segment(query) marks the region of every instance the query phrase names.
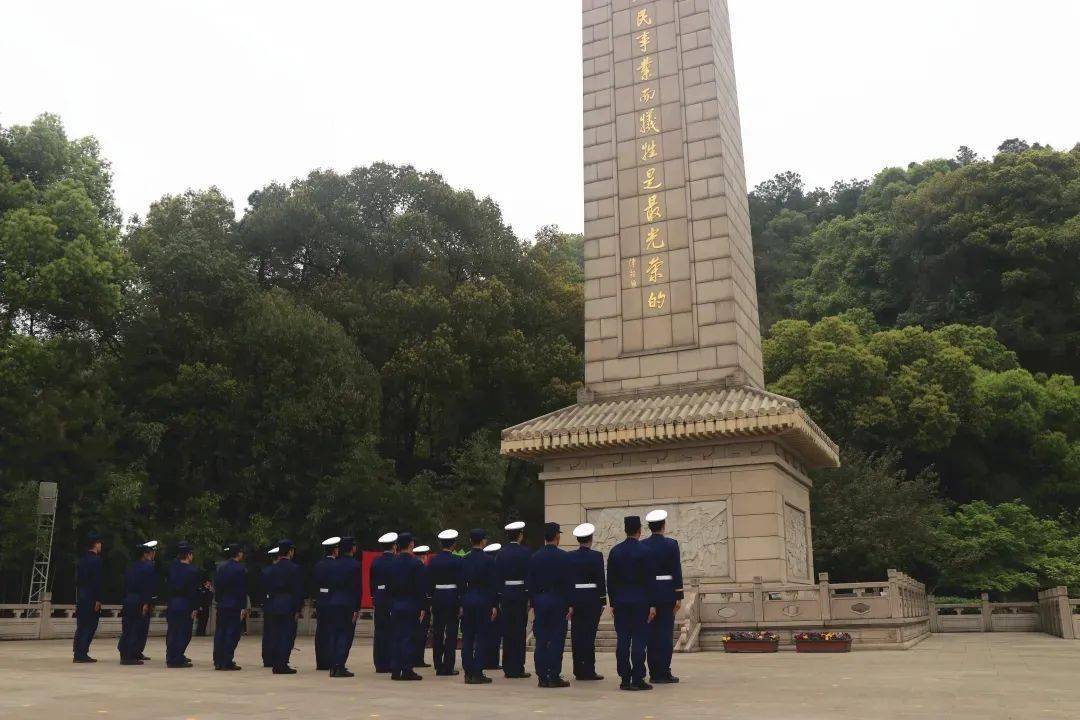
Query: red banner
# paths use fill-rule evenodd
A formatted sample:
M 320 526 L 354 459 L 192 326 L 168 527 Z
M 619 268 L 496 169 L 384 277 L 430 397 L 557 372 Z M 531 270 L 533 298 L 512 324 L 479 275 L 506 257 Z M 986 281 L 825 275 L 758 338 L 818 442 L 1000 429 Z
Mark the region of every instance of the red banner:
M 373 560 L 381 555 L 381 551 L 362 551 L 361 561 L 362 565 L 363 579 L 362 583 L 363 587 L 361 606 L 364 609 L 372 609 L 373 605 L 370 582 L 370 570 Z

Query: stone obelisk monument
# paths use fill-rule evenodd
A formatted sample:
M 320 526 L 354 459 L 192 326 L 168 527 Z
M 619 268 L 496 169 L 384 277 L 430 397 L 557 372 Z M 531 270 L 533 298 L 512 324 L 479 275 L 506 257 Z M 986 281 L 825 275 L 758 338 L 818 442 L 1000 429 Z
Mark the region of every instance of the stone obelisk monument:
M 661 506 L 669 511 L 669 531 L 682 545 L 685 576 L 705 582 L 750 583 L 757 576 L 768 582 L 811 583 L 813 579 L 807 469 L 838 466 L 837 448 L 794 401 L 765 391 L 747 194 L 728 11 L 725 0 L 583 0 L 585 215 L 585 387 L 575 405 L 503 431 L 502 453 L 542 463 L 547 519 L 567 525 L 588 521 L 597 525 L 597 545 L 604 550 L 622 537 L 622 516 Z

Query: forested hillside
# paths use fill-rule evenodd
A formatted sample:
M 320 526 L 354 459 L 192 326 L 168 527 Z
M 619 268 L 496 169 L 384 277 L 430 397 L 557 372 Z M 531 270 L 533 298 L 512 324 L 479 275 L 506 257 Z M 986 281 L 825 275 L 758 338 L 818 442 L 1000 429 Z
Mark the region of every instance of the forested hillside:
M 265 546 L 282 535 L 302 542 L 350 529 L 368 546 L 387 526 L 408 527 L 426 538 L 443 526 L 495 525 L 511 515 L 539 522 L 543 504 L 535 467 L 498 457 L 498 430 L 574 401 L 582 373 L 582 238 L 550 229 L 527 241 L 514 236 L 495 203 L 408 167 L 377 165 L 342 174 L 321 170 L 289 185 L 267 185 L 242 202 L 210 189 L 163 196 L 144 217 L 122 221 L 111 192 L 111 168 L 92 139 L 70 140 L 58 118 L 44 115 L 29 126 L 0 127 L 0 600 L 26 596 L 37 480 L 59 481 L 61 506 L 54 553 L 54 593 L 70 600 L 76 540 L 91 528 L 105 533 L 109 565 L 119 569 L 134 538 L 189 539 L 209 563 L 225 539 Z M 944 591 L 1011 591 L 1064 582 L 1080 585 L 1080 393 L 1073 380 L 1080 370 L 1080 149 L 1062 152 L 1012 141 L 991 161 L 970 154 L 884 171 L 873 179 L 810 192 L 790 172 L 756 188 L 751 197 L 769 387 L 800 400 L 843 448 L 845 468 L 815 476 L 815 539 L 818 569 L 857 579 L 879 577 L 887 566 L 909 569 Z

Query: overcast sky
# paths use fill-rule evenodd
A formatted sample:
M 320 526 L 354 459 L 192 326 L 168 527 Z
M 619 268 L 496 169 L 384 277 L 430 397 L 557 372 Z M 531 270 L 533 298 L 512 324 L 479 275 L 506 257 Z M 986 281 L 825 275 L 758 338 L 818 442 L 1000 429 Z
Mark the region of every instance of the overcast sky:
M 167 3 L 142 0 L 2 0 L 4 70 L 0 74 L 0 125 L 28 123 L 40 111 L 58 112 L 72 135 L 95 134 L 114 165 L 116 195 L 125 214 L 142 213 L 160 195 L 218 184 L 243 211 L 249 192 L 271 181 L 288 181 L 320 166 L 342 170 L 380 160 L 439 171 L 451 183 L 494 198 L 521 236 L 551 222 L 574 232 L 582 229 L 580 6 L 579 0 L 355 0 L 344 1 L 194 0 Z M 1080 94 L 1075 89 L 1080 66 L 1080 3 L 1069 0 L 730 0 L 750 185 L 784 170 L 797 170 L 813 185 L 870 175 L 885 166 L 952 154 L 961 143 L 989 155 L 1004 138 L 1017 136 L 1067 149 L 1080 141 Z

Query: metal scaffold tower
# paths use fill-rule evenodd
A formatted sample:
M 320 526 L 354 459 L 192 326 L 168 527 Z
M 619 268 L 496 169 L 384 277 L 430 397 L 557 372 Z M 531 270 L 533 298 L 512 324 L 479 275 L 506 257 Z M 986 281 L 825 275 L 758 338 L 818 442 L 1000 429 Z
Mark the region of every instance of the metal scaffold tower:
M 50 568 L 51 550 L 53 541 L 58 494 L 58 485 L 54 482 L 39 482 L 38 520 L 35 543 L 35 557 L 31 577 L 28 604 L 35 605 L 44 602 L 47 589 Z

